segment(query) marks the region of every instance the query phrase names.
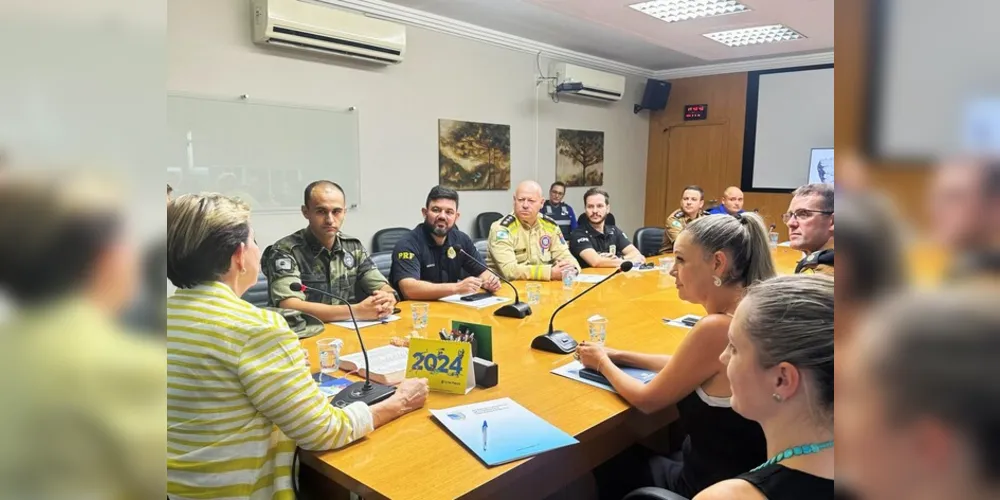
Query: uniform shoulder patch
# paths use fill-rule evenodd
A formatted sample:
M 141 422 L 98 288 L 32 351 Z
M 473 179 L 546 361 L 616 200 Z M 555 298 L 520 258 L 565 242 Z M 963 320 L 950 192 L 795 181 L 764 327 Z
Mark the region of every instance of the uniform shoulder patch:
M 512 215 L 514 214 L 508 214 L 501 219 L 500 218 L 499 225 L 504 227 L 508 227 L 516 221 L 516 218 Z
M 679 209 L 672 214 L 672 217 L 677 218 L 681 218 L 685 215 L 683 211 Z
M 671 223 L 672 226 L 678 228 L 682 228 L 682 224 L 679 219 L 674 219 Z

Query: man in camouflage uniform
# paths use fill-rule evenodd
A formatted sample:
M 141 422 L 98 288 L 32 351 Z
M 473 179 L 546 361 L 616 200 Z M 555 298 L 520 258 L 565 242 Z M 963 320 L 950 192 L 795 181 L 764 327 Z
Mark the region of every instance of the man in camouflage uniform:
M 290 284 L 301 283 L 308 288 L 334 294 L 353 304 L 355 318 L 370 320 L 383 318 L 391 314 L 398 299 L 386 279 L 374 265 L 360 240 L 340 232 L 346 213 L 345 195 L 339 185 L 329 181 L 316 181 L 306 187 L 302 215 L 309 221 L 308 227 L 281 239 L 265 251 L 262 257 L 262 269 L 268 277 L 271 305 L 298 310 L 312 315 L 326 322 L 351 319 L 349 311 L 341 302 L 316 291 L 291 291 Z M 356 292 L 364 299 L 359 301 Z
M 572 255 L 557 223 L 549 217 L 539 214 L 543 199 L 541 186 L 535 181 L 525 181 L 518 185 L 514 198 L 514 212 L 497 221 L 492 224 L 488 241 L 487 265 L 509 280 L 561 280 L 564 274 L 572 269 L 578 271 L 580 266 Z
M 680 232 L 692 221 L 700 217 L 709 214 L 703 210 L 704 202 L 704 192 L 702 188 L 696 185 L 691 185 L 684 188 L 682 195 L 681 205 L 681 209 L 674 212 L 668 217 L 665 226 L 663 243 L 658 253 L 668 253 L 673 251 L 673 246 Z
M 821 273 L 833 275 L 834 267 L 834 188 L 832 184 L 817 183 L 801 186 L 793 192 L 788 212 L 782 215 L 782 219 L 789 228 L 789 246 L 807 254 L 796 266 L 795 273 Z

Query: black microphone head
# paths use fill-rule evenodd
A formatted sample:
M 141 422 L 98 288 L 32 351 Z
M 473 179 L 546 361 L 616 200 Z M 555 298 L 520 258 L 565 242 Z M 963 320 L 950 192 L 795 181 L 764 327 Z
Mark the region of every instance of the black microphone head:
M 300 283 L 296 282 L 289 285 L 289 288 L 293 291 L 302 291 L 307 287 L 305 287 Z
M 633 262 L 629 261 L 624 261 L 620 266 L 620 270 L 623 272 L 627 272 L 631 270 L 633 267 Z

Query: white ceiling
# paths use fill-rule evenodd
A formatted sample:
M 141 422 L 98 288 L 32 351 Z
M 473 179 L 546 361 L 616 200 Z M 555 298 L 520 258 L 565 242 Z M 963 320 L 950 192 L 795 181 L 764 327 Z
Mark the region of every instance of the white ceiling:
M 655 71 L 671 70 L 712 64 L 827 52 L 833 51 L 834 31 L 834 0 L 742 0 L 751 12 L 671 23 L 664 22 L 628 7 L 641 0 L 390 0 L 391 3 L 582 53 Z M 731 48 L 703 37 L 703 33 L 778 23 L 783 24 L 803 34 L 806 39 L 756 46 Z

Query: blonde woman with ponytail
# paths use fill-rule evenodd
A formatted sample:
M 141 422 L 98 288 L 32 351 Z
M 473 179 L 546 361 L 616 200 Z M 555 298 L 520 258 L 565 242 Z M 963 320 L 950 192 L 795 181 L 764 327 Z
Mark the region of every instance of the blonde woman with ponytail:
M 675 277 L 679 296 L 682 300 L 704 306 L 706 314 L 688 333 L 672 356 L 621 351 L 585 342 L 578 347 L 579 358 L 584 365 L 603 374 L 621 397 L 644 413 L 653 413 L 676 403 L 680 416 L 680 424 L 688 432 L 680 456 L 662 457 L 639 445 L 629 450 L 595 470 L 601 498 L 621 498 L 638 487 L 657 486 L 689 498 L 716 482 L 736 476 L 761 463 L 766 457 L 766 445 L 759 425 L 740 416 L 730 406 L 731 391 L 725 365 L 718 358 L 728 344 L 727 335 L 733 315 L 746 289 L 753 284 L 776 276 L 775 267 L 768 244 L 766 226 L 757 214 L 745 213 L 734 215 L 711 215 L 694 220 L 679 234 L 674 246 L 675 263 L 670 275 Z M 624 373 L 618 366 L 630 366 L 659 372 L 648 384 L 643 384 Z

